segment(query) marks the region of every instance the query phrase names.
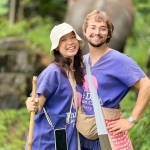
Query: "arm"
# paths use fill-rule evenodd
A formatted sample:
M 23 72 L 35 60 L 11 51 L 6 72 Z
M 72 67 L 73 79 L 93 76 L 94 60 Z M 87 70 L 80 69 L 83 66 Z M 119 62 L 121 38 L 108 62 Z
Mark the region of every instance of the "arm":
M 150 97 L 150 79 L 149 81 L 148 77 L 144 77 L 134 84 L 134 88 L 135 86 L 138 90 L 139 88 L 139 91 L 135 107 L 134 108 L 131 115 L 132 116 L 134 117 L 136 121 L 139 121 L 142 116 L 144 113 L 149 103 Z
M 134 88 L 135 86 L 138 90 L 139 89 L 138 95 L 135 107 L 134 108 L 131 115 L 132 116 L 134 117 L 136 121 L 139 121 L 142 116 L 144 113 L 149 103 L 150 97 L 150 81 L 148 77 L 143 77 L 145 78 L 142 78 L 134 84 Z M 119 119 L 121 120 L 111 122 L 108 124 L 108 128 L 106 128 L 110 131 L 116 131 L 115 135 L 116 134 L 121 133 L 121 132 L 129 130 L 134 127 L 135 124 L 133 123 L 131 123 L 127 120 L 129 119 Z

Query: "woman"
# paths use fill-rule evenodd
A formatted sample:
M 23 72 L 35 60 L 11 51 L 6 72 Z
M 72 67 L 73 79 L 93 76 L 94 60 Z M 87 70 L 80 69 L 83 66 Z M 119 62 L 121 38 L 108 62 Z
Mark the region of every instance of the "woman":
M 59 147 L 64 150 L 66 149 L 71 150 L 77 150 L 78 143 L 77 140 L 77 133 L 75 125 L 76 115 L 76 108 L 75 101 L 72 101 L 73 93 L 72 87 L 68 79 L 68 75 L 72 77 L 72 81 L 77 84 L 76 88 L 78 100 L 79 104 L 82 96 L 83 72 L 82 52 L 81 49 L 84 44 L 83 40 L 79 37 L 75 31 L 70 25 L 66 23 L 62 23 L 52 29 L 50 36 L 51 42 L 52 42 L 51 53 L 54 57 L 54 61 L 39 75 L 38 79 L 37 88 L 37 92 L 38 98 L 34 99 L 28 98 L 26 102 L 27 108 L 29 112 L 34 111 L 36 112 L 34 127 L 34 132 L 32 150 L 60 150 Z M 58 139 L 57 138 L 58 133 L 63 135 L 62 139 Z M 69 113 L 71 114 L 69 118 L 69 122 L 65 121 Z M 50 122 L 46 117 L 46 113 L 50 120 Z M 66 136 L 65 142 L 63 139 Z M 44 107 L 46 111 L 44 114 Z M 60 138 L 61 138 L 61 135 L 58 136 Z M 61 147 L 64 146 L 64 148 Z

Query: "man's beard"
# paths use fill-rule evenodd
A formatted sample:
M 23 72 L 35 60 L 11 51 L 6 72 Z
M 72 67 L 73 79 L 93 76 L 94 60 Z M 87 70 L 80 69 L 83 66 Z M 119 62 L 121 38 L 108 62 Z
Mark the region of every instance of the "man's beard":
M 95 47 L 99 47 L 103 45 L 106 41 L 105 41 L 95 44 L 89 41 L 88 41 L 91 46 Z
M 106 40 L 99 42 L 101 43 L 94 44 L 96 43 L 93 43 L 86 38 L 88 37 L 85 37 L 90 45 L 94 47 L 99 47 L 103 45 L 105 43 L 107 39 L 104 39 Z

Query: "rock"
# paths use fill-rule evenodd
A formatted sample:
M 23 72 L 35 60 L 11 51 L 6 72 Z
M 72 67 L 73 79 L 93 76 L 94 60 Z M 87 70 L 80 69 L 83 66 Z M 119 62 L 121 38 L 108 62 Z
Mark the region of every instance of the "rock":
M 19 38 L 15 38 L 11 37 L 13 38 L 7 38 L 0 40 L 0 105 L 0 109 L 4 109 L 9 108 L 17 109 L 23 106 L 25 106 L 25 103 L 24 103 L 26 99 L 29 95 L 32 89 L 32 77 L 34 76 L 38 76 L 41 71 L 47 66 L 42 62 L 43 58 L 48 60 L 47 63 L 48 66 L 48 61 L 50 64 L 50 60 L 49 58 L 45 58 L 45 54 L 44 56 L 39 49 L 34 50 L 30 48 L 31 46 L 29 41 L 25 39 L 18 37 Z

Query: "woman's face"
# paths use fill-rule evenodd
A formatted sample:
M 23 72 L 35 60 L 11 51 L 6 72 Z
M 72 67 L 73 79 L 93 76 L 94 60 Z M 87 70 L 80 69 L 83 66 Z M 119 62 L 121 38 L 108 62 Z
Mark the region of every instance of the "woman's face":
M 77 53 L 79 48 L 79 44 L 78 40 L 77 40 L 74 32 L 71 32 L 61 37 L 59 43 L 58 50 L 61 54 L 62 55 L 66 58 L 71 58 L 72 60 Z

